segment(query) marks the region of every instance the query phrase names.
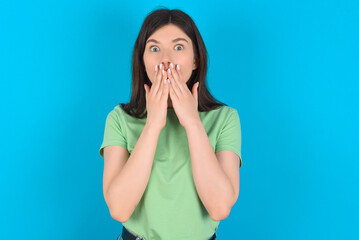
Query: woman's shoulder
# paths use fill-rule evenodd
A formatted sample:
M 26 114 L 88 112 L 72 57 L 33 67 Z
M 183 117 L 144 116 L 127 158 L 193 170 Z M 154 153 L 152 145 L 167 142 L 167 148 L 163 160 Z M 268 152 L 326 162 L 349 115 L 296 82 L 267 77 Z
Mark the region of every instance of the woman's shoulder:
M 233 112 L 237 112 L 237 109 L 233 107 L 226 105 L 222 105 L 224 106 L 221 106 L 215 109 L 210 111 L 209 113 L 223 115 L 231 114 Z
M 223 111 L 230 112 L 237 111 L 237 109 L 233 107 L 229 106 L 222 106 L 223 110 Z
M 124 110 L 123 110 L 121 105 L 119 104 L 115 106 L 112 111 L 113 111 L 117 114 L 119 114 L 119 115 L 124 113 Z
M 200 117 L 203 121 L 204 122 L 215 122 L 218 124 L 226 122 L 229 118 L 230 119 L 237 115 L 237 110 L 233 107 L 231 107 L 227 105 L 223 105 L 218 107 L 217 108 L 207 112 L 204 112 L 200 113 Z M 207 119 L 207 121 L 204 121 L 204 119 Z
M 122 109 L 120 105 L 117 105 L 113 107 L 108 113 L 107 118 L 109 118 L 113 119 L 117 121 L 121 118 L 123 118 L 123 114 L 124 110 Z

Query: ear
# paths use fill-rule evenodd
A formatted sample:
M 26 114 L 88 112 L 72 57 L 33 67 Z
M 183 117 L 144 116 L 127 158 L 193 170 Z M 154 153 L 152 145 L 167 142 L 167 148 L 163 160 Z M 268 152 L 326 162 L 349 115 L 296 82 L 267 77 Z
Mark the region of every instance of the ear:
M 198 65 L 198 59 L 196 58 L 195 57 L 193 66 L 192 70 L 193 70 L 197 69 Z

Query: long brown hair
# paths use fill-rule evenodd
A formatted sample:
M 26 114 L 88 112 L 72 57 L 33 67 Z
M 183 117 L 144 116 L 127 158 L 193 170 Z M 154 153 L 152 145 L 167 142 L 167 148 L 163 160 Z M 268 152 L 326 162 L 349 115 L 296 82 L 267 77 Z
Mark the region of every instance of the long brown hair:
M 194 55 L 196 59 L 197 67 L 192 73 L 191 77 L 187 82 L 187 86 L 191 91 L 194 84 L 199 81 L 198 100 L 198 111 L 205 112 L 216 109 L 222 106 L 227 105 L 215 99 L 210 93 L 206 85 L 207 61 L 207 51 L 202 38 L 194 22 L 189 15 L 178 9 L 169 10 L 168 8 L 160 8 L 149 13 L 144 21 L 134 46 L 132 57 L 132 90 L 130 102 L 126 104 L 122 103 L 119 104 L 125 112 L 134 117 L 139 118 L 147 117 L 145 91 L 144 86 L 145 82 L 149 87 L 153 86 L 147 75 L 143 60 L 143 56 L 147 39 L 158 29 L 167 24 L 174 24 L 185 32 L 192 41 L 194 50 Z

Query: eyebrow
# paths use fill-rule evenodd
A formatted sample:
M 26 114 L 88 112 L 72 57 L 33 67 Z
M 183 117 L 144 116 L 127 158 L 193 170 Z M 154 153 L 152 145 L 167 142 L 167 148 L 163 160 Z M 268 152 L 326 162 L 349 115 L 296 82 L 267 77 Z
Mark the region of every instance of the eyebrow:
M 185 41 L 188 43 L 188 41 L 184 38 L 177 38 L 171 41 L 173 42 L 182 41 L 180 40 Z M 160 44 L 160 42 L 154 39 L 149 39 L 146 43 L 146 44 L 150 42 L 154 42 L 155 43 Z

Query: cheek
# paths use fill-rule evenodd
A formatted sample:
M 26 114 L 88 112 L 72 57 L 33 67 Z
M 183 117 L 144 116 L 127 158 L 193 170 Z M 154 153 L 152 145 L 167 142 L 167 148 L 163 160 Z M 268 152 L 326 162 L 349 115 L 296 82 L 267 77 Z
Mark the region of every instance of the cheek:
M 142 60 L 144 60 L 145 70 L 147 75 L 151 82 L 153 82 L 153 78 L 152 80 L 155 71 L 154 68 L 155 64 L 152 68 L 152 65 L 151 60 L 150 62 L 147 58 L 143 57 L 145 58 Z
M 192 73 L 192 72 L 190 69 L 188 70 L 187 71 L 182 73 L 184 83 L 185 81 L 186 83 L 189 79 Z
M 192 63 L 191 65 L 189 60 L 188 62 L 185 62 L 187 63 L 180 65 L 182 64 L 179 64 L 181 68 L 181 70 L 180 70 L 182 74 L 183 80 L 185 82 L 187 82 L 191 76 L 192 74 L 192 66 L 193 68 Z

